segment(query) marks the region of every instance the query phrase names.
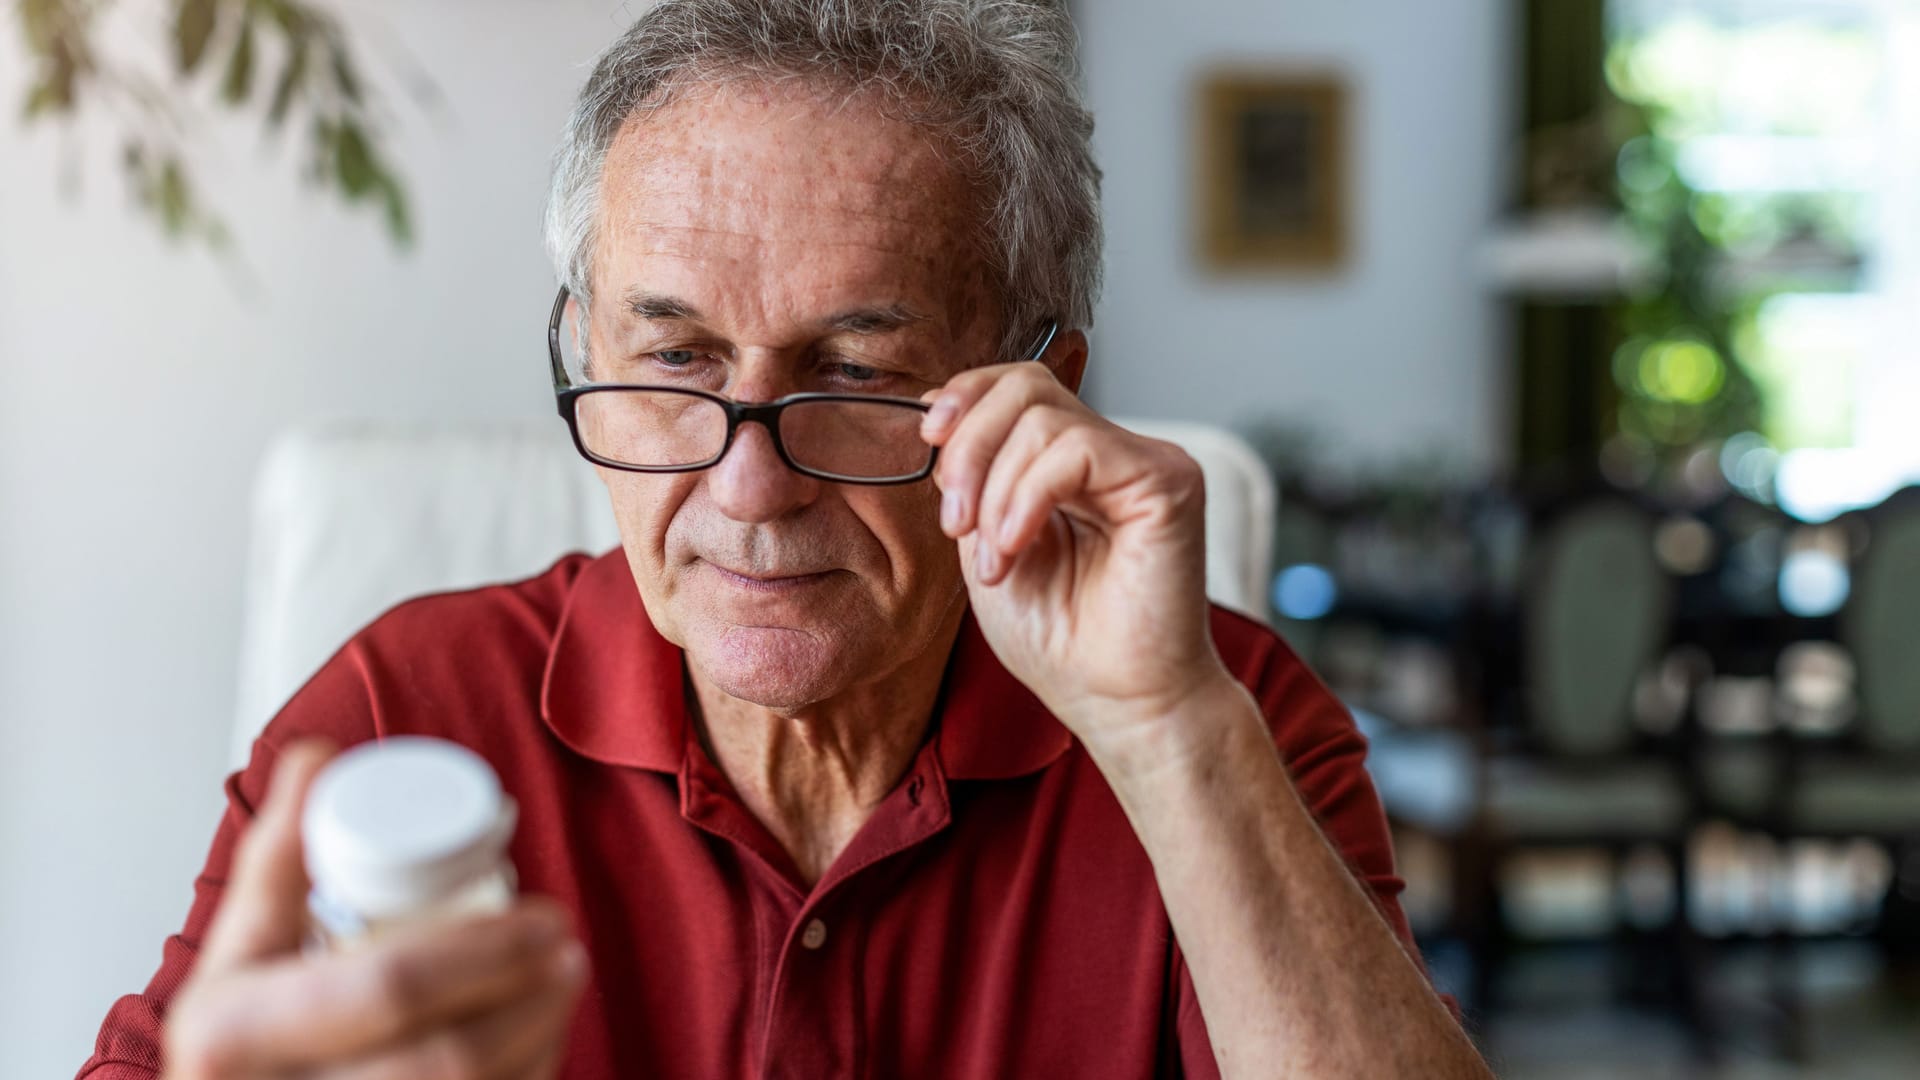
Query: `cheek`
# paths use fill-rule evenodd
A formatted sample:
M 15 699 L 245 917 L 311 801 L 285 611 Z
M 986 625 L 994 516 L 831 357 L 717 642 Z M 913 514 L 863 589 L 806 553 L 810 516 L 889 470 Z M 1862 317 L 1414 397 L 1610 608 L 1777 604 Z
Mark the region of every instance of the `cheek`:
M 658 566 L 665 561 L 669 529 L 675 514 L 697 481 L 697 474 L 642 474 L 602 468 L 598 471 L 609 493 L 615 520 L 630 559 L 639 559 L 647 565 Z
M 905 489 L 849 489 L 848 504 L 874 537 L 890 565 L 894 591 L 919 595 L 933 589 L 943 589 L 960 579 L 956 544 L 941 532 L 938 522 L 938 489 L 928 482 Z

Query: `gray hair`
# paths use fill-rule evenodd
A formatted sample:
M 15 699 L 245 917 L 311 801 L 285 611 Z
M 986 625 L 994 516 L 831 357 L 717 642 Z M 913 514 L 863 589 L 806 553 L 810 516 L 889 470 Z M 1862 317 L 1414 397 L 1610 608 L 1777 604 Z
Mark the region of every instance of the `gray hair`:
M 676 91 L 703 81 L 797 79 L 849 93 L 877 92 L 891 114 L 938 131 L 988 206 L 979 246 L 1001 286 L 1003 354 L 1021 347 L 1045 319 L 1058 319 L 1063 330 L 1090 326 L 1101 275 L 1100 174 L 1089 149 L 1093 119 L 1079 98 L 1075 34 L 1060 0 L 665 0 L 646 13 L 599 58 L 577 101 L 556 154 L 545 226 L 547 248 L 561 281 L 584 303 L 590 298 L 589 274 L 598 240 L 600 192 L 608 149 L 627 118 L 667 105 Z

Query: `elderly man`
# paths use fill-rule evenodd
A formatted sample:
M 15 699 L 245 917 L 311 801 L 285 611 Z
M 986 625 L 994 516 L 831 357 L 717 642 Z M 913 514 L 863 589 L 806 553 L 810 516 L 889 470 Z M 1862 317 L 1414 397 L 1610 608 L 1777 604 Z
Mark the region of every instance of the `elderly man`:
M 220 1077 L 1455 1076 L 1485 1071 L 1411 953 L 1381 811 L 1361 767 L 1364 746 L 1339 706 L 1271 632 L 1206 604 L 1199 469 L 1178 451 L 1108 424 L 1077 401 L 1098 267 L 1097 185 L 1065 18 L 1042 0 L 667 0 L 607 52 L 587 83 L 558 159 L 548 231 L 564 288 L 549 334 L 561 411 L 610 492 L 623 546 L 605 557 L 570 556 L 533 580 L 405 603 L 353 638 L 276 718 L 237 777 L 191 912 L 148 990 L 116 1003 L 83 1076 Z M 529 898 L 510 914 L 417 930 L 348 954 L 303 959 L 298 805 L 327 748 L 400 733 L 457 739 L 489 759 L 522 809 L 512 855 Z

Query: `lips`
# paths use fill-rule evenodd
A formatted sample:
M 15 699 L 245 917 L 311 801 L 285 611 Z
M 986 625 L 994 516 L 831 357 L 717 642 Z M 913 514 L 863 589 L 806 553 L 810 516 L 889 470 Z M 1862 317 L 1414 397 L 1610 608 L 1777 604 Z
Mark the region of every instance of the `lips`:
M 779 591 L 806 586 L 826 579 L 834 571 L 824 571 L 797 573 L 775 572 L 745 572 L 733 570 L 716 563 L 708 562 L 708 566 L 723 579 L 739 587 L 757 591 Z

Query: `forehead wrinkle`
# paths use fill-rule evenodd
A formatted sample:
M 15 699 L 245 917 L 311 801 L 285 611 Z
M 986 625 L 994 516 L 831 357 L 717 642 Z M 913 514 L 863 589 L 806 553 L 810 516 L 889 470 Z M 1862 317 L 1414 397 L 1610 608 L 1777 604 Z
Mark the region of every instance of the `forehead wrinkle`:
M 839 317 L 895 304 L 934 311 L 914 322 L 941 326 L 956 343 L 987 332 L 997 298 L 970 295 L 992 281 L 979 256 L 972 184 L 941 155 L 926 131 L 837 102 L 832 110 L 752 108 L 752 102 L 717 103 L 703 93 L 704 102 L 687 99 L 631 121 L 608 158 L 603 190 L 601 268 L 633 291 L 677 297 L 744 333 L 827 323 L 873 324 L 874 320 Z M 657 259 L 682 266 L 647 269 Z

